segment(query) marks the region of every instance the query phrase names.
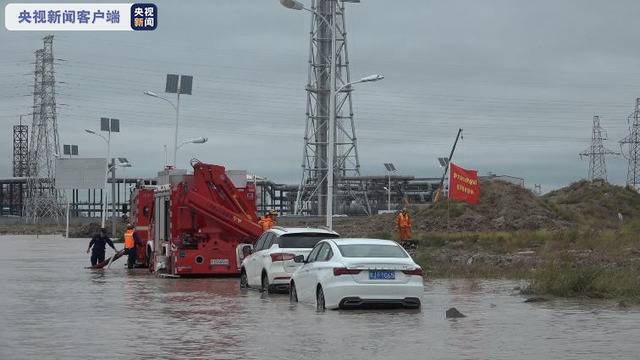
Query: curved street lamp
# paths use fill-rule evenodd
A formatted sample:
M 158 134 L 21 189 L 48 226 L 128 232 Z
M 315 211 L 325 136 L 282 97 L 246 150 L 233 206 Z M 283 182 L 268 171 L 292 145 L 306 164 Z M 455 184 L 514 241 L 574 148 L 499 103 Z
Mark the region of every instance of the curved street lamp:
M 163 100 L 170 104 L 174 109 L 176 113 L 176 122 L 174 136 L 174 146 L 173 163 L 175 167 L 177 160 L 177 151 L 179 147 L 177 142 L 179 118 L 179 99 L 178 101 L 178 105 L 174 104 L 173 102 L 166 98 L 159 95 L 152 91 L 148 90 L 143 92 L 145 95 Z
M 187 144 L 202 144 L 207 142 L 209 138 L 205 137 L 200 137 L 196 138 L 183 140 L 179 146 L 178 145 L 178 149 Z

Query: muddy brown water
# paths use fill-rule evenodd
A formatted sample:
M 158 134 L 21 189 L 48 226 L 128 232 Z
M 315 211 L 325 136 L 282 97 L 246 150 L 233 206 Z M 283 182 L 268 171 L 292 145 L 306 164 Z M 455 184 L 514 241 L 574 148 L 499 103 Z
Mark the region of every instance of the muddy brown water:
M 432 280 L 426 282 L 422 311 L 382 310 L 330 311 L 318 313 L 309 305 L 290 305 L 286 296 L 276 295 L 264 296 L 255 291 L 240 291 L 236 279 L 162 279 L 153 277 L 143 270 L 127 271 L 123 261 L 116 262 L 109 271 L 93 271 L 84 269 L 88 261 L 85 239 L 67 239 L 51 236 L 1 236 L 0 244 L 0 359 L 85 359 L 94 357 L 108 359 L 459 359 L 640 359 L 640 308 L 619 310 L 615 302 L 599 301 L 555 300 L 543 303 L 529 304 L 512 289 L 520 283 L 509 281 Z M 466 319 L 445 319 L 445 310 L 454 306 L 466 315 Z

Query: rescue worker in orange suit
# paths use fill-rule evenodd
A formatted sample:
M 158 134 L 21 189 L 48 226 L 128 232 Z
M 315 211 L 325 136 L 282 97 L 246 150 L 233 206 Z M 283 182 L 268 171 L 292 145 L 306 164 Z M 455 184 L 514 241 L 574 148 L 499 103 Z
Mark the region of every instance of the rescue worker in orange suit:
M 401 243 L 408 241 L 412 237 L 411 228 L 412 224 L 411 223 L 411 219 L 406 209 L 402 209 L 396 218 L 396 223 L 397 229 L 399 233 L 399 239 Z
M 133 226 L 131 224 L 127 225 L 127 229 L 124 234 L 124 246 L 125 252 L 128 256 L 127 262 L 127 266 L 130 270 L 134 267 L 136 259 L 136 244 L 140 243 L 139 235 L 135 231 Z
M 277 220 L 276 219 L 277 213 L 273 212 L 275 211 L 271 211 L 266 214 L 262 216 L 258 223 L 262 228 L 263 231 L 266 231 L 270 229 L 277 224 Z
M 88 253 L 91 249 L 91 256 L 90 260 L 93 267 L 105 260 L 105 248 L 107 244 L 117 253 L 118 251 L 111 240 L 106 234 L 106 228 L 101 228 L 98 233 L 95 234 L 90 241 L 89 245 L 86 252 Z

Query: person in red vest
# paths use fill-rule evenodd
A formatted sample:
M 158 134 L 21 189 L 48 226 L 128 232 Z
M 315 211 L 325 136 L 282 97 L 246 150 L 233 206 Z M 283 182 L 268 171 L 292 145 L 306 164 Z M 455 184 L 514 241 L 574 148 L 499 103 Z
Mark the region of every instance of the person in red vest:
M 402 209 L 399 213 L 396 218 L 396 226 L 399 233 L 399 239 L 401 243 L 408 241 L 412 235 L 411 227 L 412 227 L 411 219 L 406 209 Z
M 124 234 L 124 246 L 125 252 L 128 256 L 127 262 L 127 266 L 130 270 L 134 267 L 136 259 L 136 244 L 140 242 L 139 235 L 135 232 L 134 228 L 131 224 L 127 224 L 127 229 Z

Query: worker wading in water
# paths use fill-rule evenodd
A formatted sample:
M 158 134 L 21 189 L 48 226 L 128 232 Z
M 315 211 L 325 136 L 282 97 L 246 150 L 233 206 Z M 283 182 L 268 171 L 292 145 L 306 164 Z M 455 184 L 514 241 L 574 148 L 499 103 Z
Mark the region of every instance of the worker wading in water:
M 118 251 L 111 240 L 106 234 L 106 228 L 101 228 L 98 233 L 95 234 L 90 241 L 87 251 L 87 255 L 91 249 L 91 265 L 95 266 L 99 263 L 103 262 L 105 258 L 105 249 L 107 244 L 117 253 Z
M 399 233 L 399 239 L 402 244 L 407 242 L 411 239 L 412 233 L 411 228 L 412 224 L 411 223 L 411 219 L 406 209 L 402 209 L 399 213 L 396 218 L 396 226 Z
M 134 267 L 136 259 L 136 244 L 140 243 L 139 235 L 135 231 L 133 226 L 131 224 L 127 225 L 127 229 L 124 234 L 124 244 L 125 252 L 128 256 L 127 262 L 127 266 L 130 270 Z
M 277 225 L 277 212 L 273 211 L 269 211 L 268 213 L 261 217 L 258 223 L 262 228 L 263 231 L 266 231 Z

